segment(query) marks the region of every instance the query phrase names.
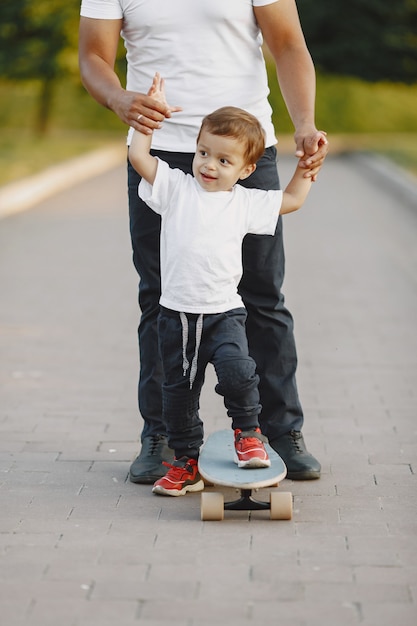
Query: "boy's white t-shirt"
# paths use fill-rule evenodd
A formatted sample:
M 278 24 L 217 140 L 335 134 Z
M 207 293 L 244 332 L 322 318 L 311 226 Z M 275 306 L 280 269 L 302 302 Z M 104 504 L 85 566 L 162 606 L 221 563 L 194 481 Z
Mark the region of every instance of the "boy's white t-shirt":
M 195 151 L 195 141 L 203 116 L 222 106 L 236 106 L 248 111 L 257 117 L 266 132 L 266 147 L 276 144 L 275 134 L 271 119 L 271 108 L 267 99 L 269 92 L 264 59 L 261 47 L 262 37 L 254 16 L 253 7 L 271 4 L 277 0 L 151 0 L 82 0 L 81 16 L 99 19 L 123 19 L 122 34 L 127 52 L 128 69 L 126 89 L 147 94 L 156 70 L 166 79 L 167 102 L 173 106 L 179 106 L 184 109 L 164 122 L 162 129 L 155 133 L 152 147 L 161 150 L 191 153 Z
M 237 289 L 242 273 L 242 240 L 247 233 L 266 235 L 274 235 L 282 201 L 282 190 L 248 189 L 236 184 L 230 192 L 207 192 L 198 183 L 194 177 L 179 170 L 170 168 L 167 163 L 158 159 L 157 173 L 153 186 L 142 179 L 139 185 L 139 196 L 162 218 L 161 235 L 161 293 L 160 304 L 170 309 L 187 313 L 220 313 L 244 305 Z

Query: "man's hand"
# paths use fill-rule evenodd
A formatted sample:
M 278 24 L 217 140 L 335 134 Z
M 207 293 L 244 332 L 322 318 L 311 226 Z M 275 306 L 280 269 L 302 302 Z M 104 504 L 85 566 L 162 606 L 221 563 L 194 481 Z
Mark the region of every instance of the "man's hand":
M 176 106 L 172 106 L 167 103 L 165 91 L 165 82 L 157 71 L 147 95 L 144 98 L 140 111 L 136 117 L 132 126 L 143 133 L 148 134 L 152 133 L 154 129 L 160 128 L 164 119 L 170 117 L 173 112 L 182 111 L 181 107 Z
M 145 94 L 119 89 L 117 94 L 113 94 L 109 101 L 109 108 L 115 112 L 122 122 L 146 134 L 161 127 L 163 121 L 170 116 L 170 111 L 166 105 Z
M 328 147 L 327 132 L 314 130 L 304 134 L 300 132 L 295 134 L 296 149 L 295 156 L 300 159 L 299 166 L 307 170 L 303 176 L 310 178 L 313 182 L 317 180 L 317 175 L 323 164 L 325 158 L 328 152 Z

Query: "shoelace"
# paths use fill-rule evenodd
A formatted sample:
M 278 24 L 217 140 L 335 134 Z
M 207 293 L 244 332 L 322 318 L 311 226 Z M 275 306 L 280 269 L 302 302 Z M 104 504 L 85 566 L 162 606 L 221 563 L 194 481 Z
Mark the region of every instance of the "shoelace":
M 161 439 L 164 438 L 160 435 L 153 435 L 151 439 L 150 455 L 155 455 L 157 452 L 158 448 L 161 444 Z
M 290 433 L 291 439 L 295 448 L 297 452 L 303 452 L 303 449 L 300 443 L 302 439 L 301 435 L 296 431 L 291 430 Z

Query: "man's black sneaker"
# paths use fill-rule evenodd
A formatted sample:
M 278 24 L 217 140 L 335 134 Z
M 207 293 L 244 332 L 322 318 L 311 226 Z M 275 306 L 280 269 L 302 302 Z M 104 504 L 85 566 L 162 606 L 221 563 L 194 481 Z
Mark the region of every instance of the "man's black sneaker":
M 163 435 L 156 435 L 145 437 L 142 442 L 142 447 L 140 453 L 131 465 L 129 473 L 130 482 L 144 484 L 152 484 L 166 473 L 167 469 L 163 464 L 164 461 L 170 463 L 174 460 L 174 452 L 168 447 L 167 438 Z
M 286 478 L 294 480 L 311 480 L 320 478 L 321 466 L 318 460 L 312 454 L 307 451 L 303 436 L 300 431 L 291 430 L 290 432 L 269 442 L 271 446 L 282 458 L 287 468 L 287 474 Z

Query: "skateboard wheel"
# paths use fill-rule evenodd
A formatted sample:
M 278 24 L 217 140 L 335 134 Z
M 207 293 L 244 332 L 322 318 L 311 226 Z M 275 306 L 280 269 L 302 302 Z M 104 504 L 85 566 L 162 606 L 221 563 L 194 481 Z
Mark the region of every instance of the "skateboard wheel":
M 202 521 L 219 521 L 223 520 L 224 516 L 224 498 L 221 493 L 213 492 L 203 492 L 201 495 L 201 517 Z
M 292 520 L 293 504 L 292 496 L 291 492 L 270 492 L 270 519 L 279 520 Z

